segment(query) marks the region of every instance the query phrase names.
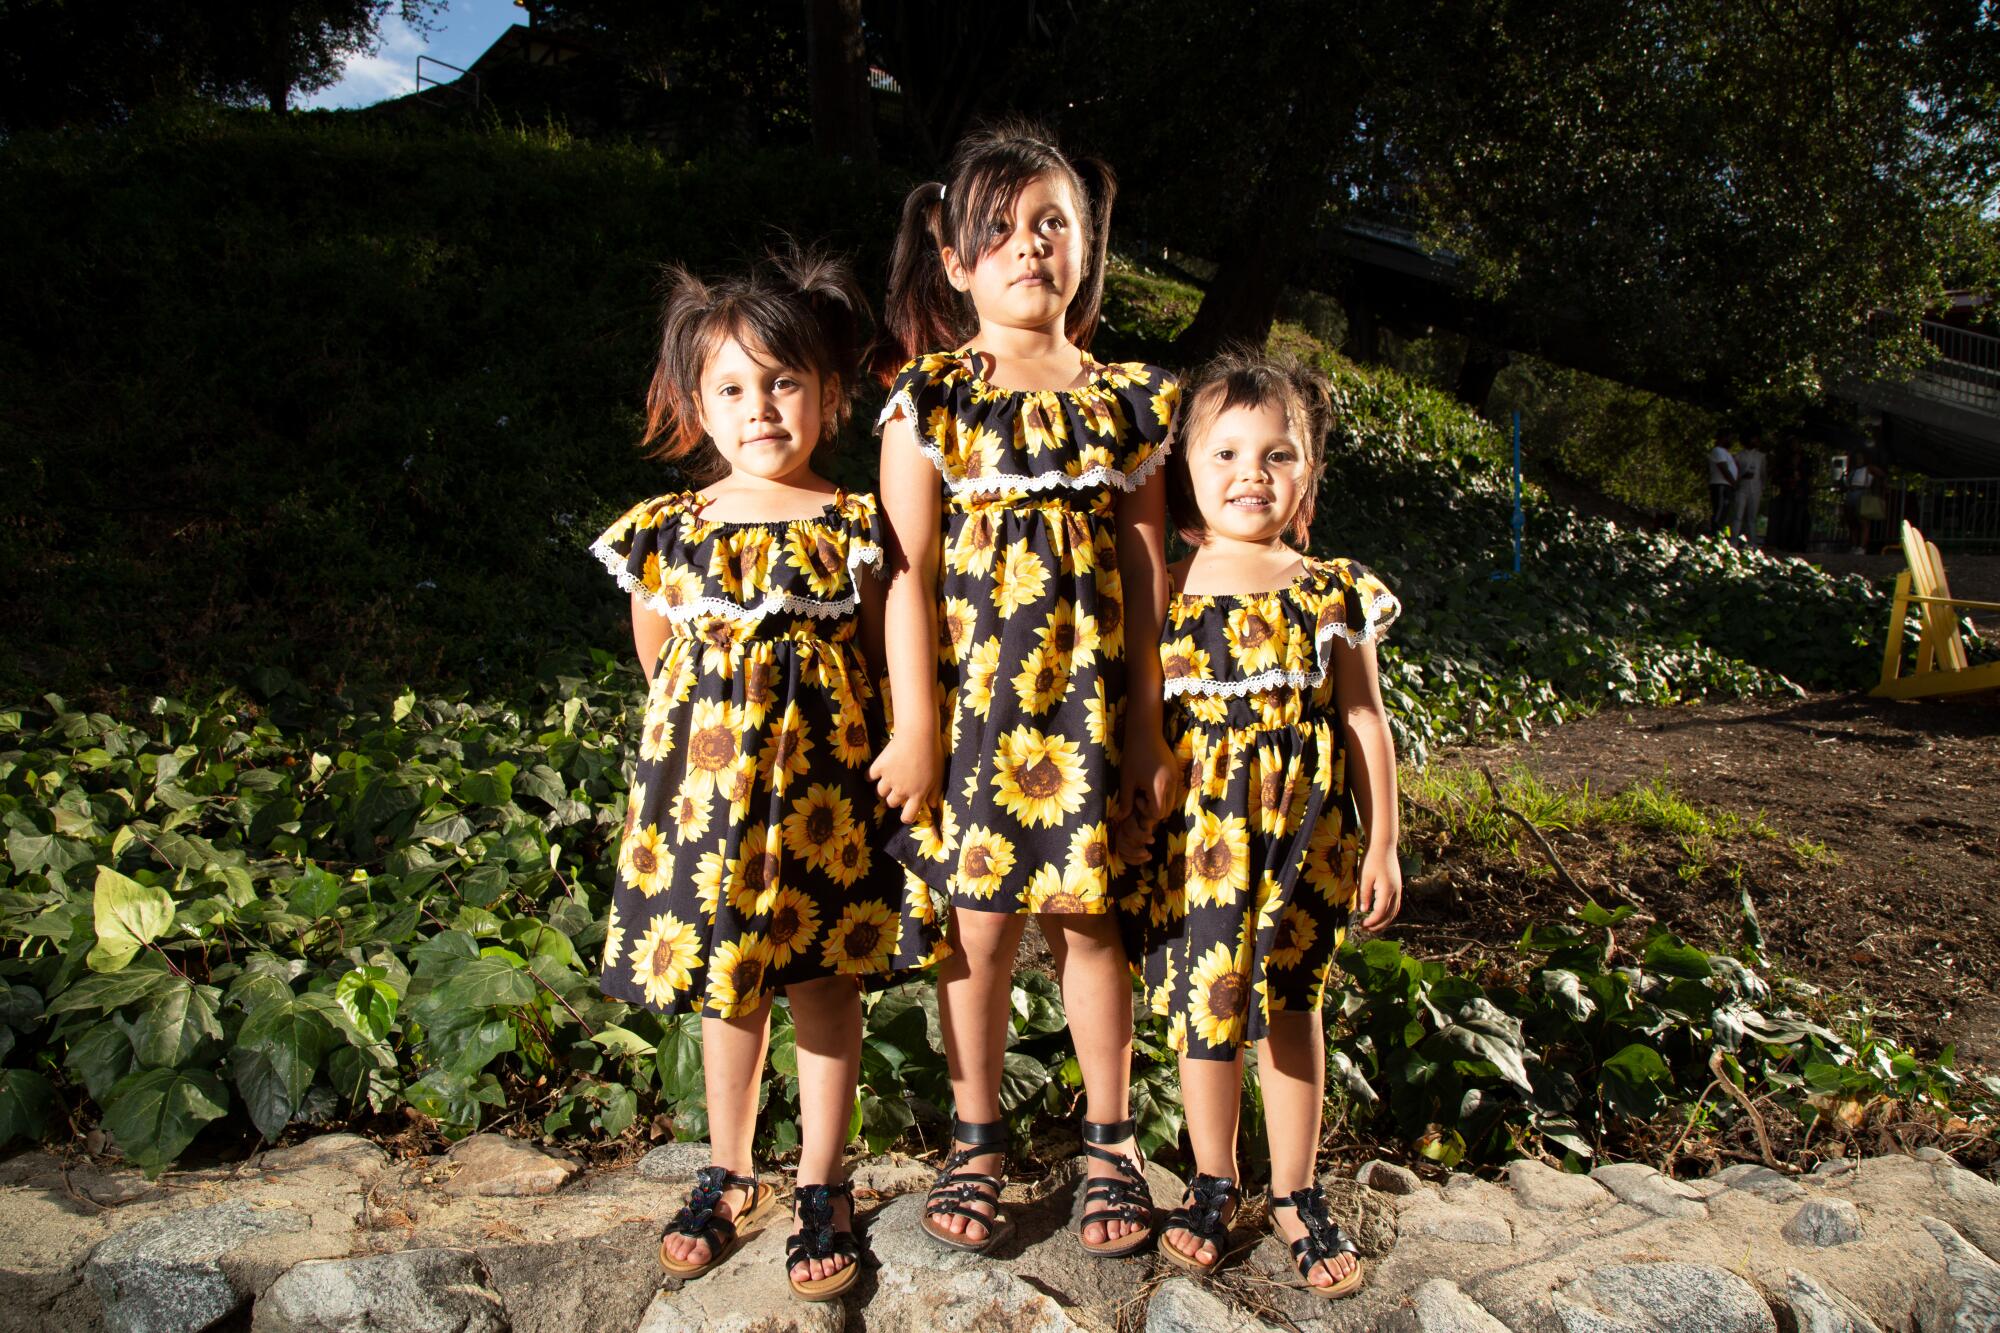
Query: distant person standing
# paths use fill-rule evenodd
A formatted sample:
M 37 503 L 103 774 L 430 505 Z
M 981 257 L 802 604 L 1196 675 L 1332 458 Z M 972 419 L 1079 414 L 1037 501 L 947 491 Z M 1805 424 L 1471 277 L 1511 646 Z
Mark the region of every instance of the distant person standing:
M 1737 479 L 1737 465 L 1729 446 L 1735 440 L 1732 432 L 1719 432 L 1708 457 L 1708 481 L 1711 500 L 1710 535 L 1720 534 L 1728 513 L 1730 496 Z
M 1851 460 L 1847 475 L 1843 510 L 1847 525 L 1852 553 L 1861 554 L 1867 551 L 1870 526 L 1884 515 L 1884 503 L 1880 493 L 1881 469 L 1870 461 L 1866 455 L 1856 454 Z
M 1748 545 L 1757 545 L 1757 525 L 1767 458 L 1761 446 L 1761 437 L 1753 435 L 1748 438 L 1745 446 L 1734 455 L 1737 479 L 1730 525 L 1735 540 Z
M 1786 435 L 1775 449 L 1769 466 L 1775 490 L 1769 525 L 1769 544 L 1777 550 L 1804 551 L 1809 543 L 1810 529 L 1810 498 L 1812 471 L 1806 447 L 1798 438 Z

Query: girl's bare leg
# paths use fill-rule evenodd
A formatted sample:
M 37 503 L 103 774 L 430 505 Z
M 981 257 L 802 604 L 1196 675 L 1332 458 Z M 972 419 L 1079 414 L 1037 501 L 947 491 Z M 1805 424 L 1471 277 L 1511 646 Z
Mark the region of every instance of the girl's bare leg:
M 787 987 L 797 1043 L 801 1144 L 797 1176 L 798 1184 L 837 1184 L 842 1176 L 842 1162 L 857 1088 L 862 1034 L 861 994 L 855 980 L 848 977 L 828 977 Z M 850 1260 L 840 1255 L 823 1260 L 807 1260 L 791 1271 L 800 1280 L 827 1278 L 847 1266 Z M 836 1229 L 849 1223 L 850 1205 L 844 1198 L 833 1199 Z
M 1233 1060 L 1180 1059 L 1179 1066 L 1185 1120 L 1197 1173 L 1235 1180 L 1239 1179 L 1236 1153 L 1242 1092 L 1242 1058 L 1240 1050 Z M 1219 1258 L 1214 1243 L 1199 1239 L 1184 1229 L 1165 1230 L 1161 1242 L 1205 1265 Z
M 950 940 L 955 952 L 940 965 L 938 988 L 940 1015 L 957 1118 L 972 1123 L 984 1123 L 1000 1119 L 999 1090 L 1009 1019 L 1013 966 L 1026 919 L 1020 914 L 966 911 L 954 906 L 950 912 Z M 954 1214 L 935 1214 L 931 1224 L 975 1242 L 985 1239 L 989 1229 L 975 1220 Z M 998 1151 L 972 1157 L 964 1170 L 997 1176 L 1004 1160 Z
M 1130 1078 L 1132 1050 L 1131 977 L 1123 944 L 1112 914 L 1059 914 L 1040 917 L 1061 983 L 1066 1013 L 1087 1018 L 1069 1024 L 1084 1082 L 1087 1119 L 1100 1124 L 1117 1124 L 1130 1116 Z M 1116 1220 L 1106 1223 L 1093 1222 L 1083 1229 L 1083 1239 L 1097 1245 L 1144 1229 L 1139 1223 Z M 1090 1178 L 1118 1178 L 1116 1167 L 1093 1158 L 1086 1158 Z M 1136 1162 L 1136 1142 L 1130 1154 Z
M 1271 1161 L 1271 1192 L 1274 1199 L 1313 1185 L 1325 1094 L 1325 1049 L 1320 1011 L 1272 1013 L 1267 1037 L 1258 1048 Z M 1328 1286 L 1346 1277 L 1357 1266 L 1354 1256 L 1342 1253 L 1314 1266 L 1308 1280 L 1315 1286 Z M 1288 1245 L 1307 1234 L 1293 1209 L 1277 1209 L 1272 1212 L 1273 1225 Z
M 725 1167 L 732 1174 L 754 1176 L 753 1141 L 759 1089 L 768 1040 L 769 1000 L 754 1013 L 725 1019 L 704 1017 L 702 1023 L 704 1078 L 709 1119 L 712 1164 Z M 668 1254 L 682 1263 L 706 1263 L 712 1254 L 706 1240 L 676 1233 L 667 1236 L 663 1245 Z M 736 1187 L 726 1191 L 716 1215 L 731 1220 L 748 1201 L 746 1191 Z

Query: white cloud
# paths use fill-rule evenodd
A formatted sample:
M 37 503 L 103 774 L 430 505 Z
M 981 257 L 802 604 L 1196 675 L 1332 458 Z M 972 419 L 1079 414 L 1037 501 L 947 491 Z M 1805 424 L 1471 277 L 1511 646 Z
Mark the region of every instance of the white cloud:
M 374 54 L 356 57 L 346 64 L 339 81 L 299 102 L 306 109 L 357 108 L 413 92 L 416 57 L 427 50 L 426 37 L 391 15 L 382 25 L 380 46 Z

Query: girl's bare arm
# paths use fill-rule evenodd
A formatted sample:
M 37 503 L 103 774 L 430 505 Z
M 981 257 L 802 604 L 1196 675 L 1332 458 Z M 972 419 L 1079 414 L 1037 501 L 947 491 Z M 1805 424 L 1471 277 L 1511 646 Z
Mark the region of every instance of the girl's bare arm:
M 1337 642 L 1332 647 L 1336 697 L 1340 703 L 1348 782 L 1359 807 L 1368 840 L 1358 885 L 1357 908 L 1364 913 L 1363 927 L 1374 931 L 1392 922 L 1399 912 L 1402 888 L 1398 848 L 1400 833 L 1395 749 L 1381 698 L 1376 649 L 1372 643 L 1354 649 Z
M 1176 804 L 1178 777 L 1163 731 L 1162 677 L 1158 649 L 1167 606 L 1165 472 L 1157 469 L 1136 491 L 1120 495 L 1117 511 L 1117 550 L 1123 597 L 1127 681 L 1120 789 L 1113 818 L 1134 817 L 1148 830 Z
M 635 592 L 631 599 L 631 616 L 634 645 L 639 662 L 649 684 L 654 676 L 661 650 L 670 632 L 669 622 L 646 606 L 640 594 Z
M 908 824 L 940 794 L 942 771 L 935 700 L 937 673 L 936 587 L 943 499 L 937 472 L 918 448 L 913 423 L 900 417 L 883 428 L 879 488 L 888 541 L 886 556 L 891 579 L 885 600 L 883 651 L 888 672 L 893 721 L 891 737 L 868 771 L 885 802 Z

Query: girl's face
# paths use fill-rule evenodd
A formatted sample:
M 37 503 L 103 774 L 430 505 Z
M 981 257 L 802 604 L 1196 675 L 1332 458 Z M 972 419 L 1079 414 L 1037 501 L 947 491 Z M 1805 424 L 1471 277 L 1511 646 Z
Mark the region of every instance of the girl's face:
M 1187 451 L 1185 460 L 1196 504 L 1211 536 L 1259 544 L 1281 540 L 1312 478 L 1305 454 L 1291 436 L 1282 404 L 1232 407 L 1220 413 Z
M 1077 207 L 1069 183 L 1059 176 L 1043 175 L 1028 182 L 1014 202 L 1011 216 L 991 219 L 985 234 L 985 251 L 968 259 L 947 246 L 941 252 L 947 276 L 954 288 L 970 295 L 981 322 L 1022 328 L 1043 327 L 1063 319 L 1084 275 L 1085 257 Z
M 806 471 L 822 434 L 822 424 L 835 409 L 838 385 L 805 368 L 776 365 L 762 346 L 730 336 L 723 338 L 706 359 L 698 389 L 698 403 L 702 428 L 733 472 L 775 482 L 793 480 Z

